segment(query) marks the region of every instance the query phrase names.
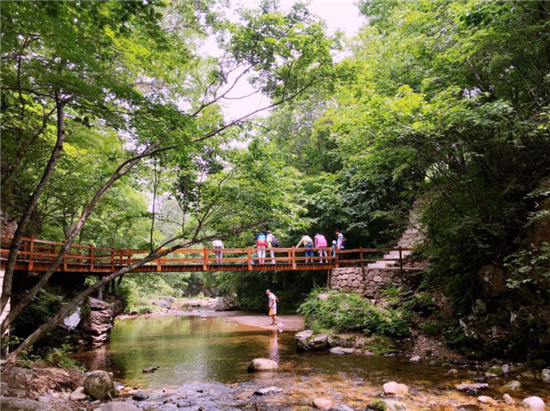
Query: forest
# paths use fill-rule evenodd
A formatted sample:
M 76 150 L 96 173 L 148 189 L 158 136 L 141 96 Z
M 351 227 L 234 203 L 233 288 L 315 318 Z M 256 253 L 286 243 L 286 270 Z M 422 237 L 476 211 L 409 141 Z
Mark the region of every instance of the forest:
M 323 233 L 332 241 L 336 228 L 345 233 L 349 247 L 393 247 L 408 224 L 411 207 L 418 208 L 426 239 L 413 257 L 428 264 L 416 286 L 418 291 L 447 303 L 436 320 L 438 331 L 453 348 L 491 355 L 543 359 L 550 353 L 550 31 L 550 3 L 542 1 L 359 0 L 358 7 L 365 20 L 357 35 L 348 39 L 342 32 L 328 33 L 326 23 L 300 2 L 284 8 L 277 0 L 263 0 L 257 8 L 240 7 L 233 17 L 224 1 L 143 1 L 101 1 L 3 2 L 1 12 L 2 37 L 1 106 L 1 191 L 2 233 L 14 236 L 10 249 L 5 250 L 6 267 L 2 293 L 2 311 L 12 297 L 11 312 L 2 322 L 2 332 L 11 329 L 15 356 L 31 348 L 86 299 L 118 277 L 125 276 L 115 293 L 132 311 L 147 304 L 149 297 L 168 294 L 183 298 L 190 289 L 236 295 L 241 308 L 258 312 L 265 307 L 265 288 L 277 288 L 285 313 L 294 313 L 312 290 L 326 286 L 326 273 L 300 272 L 169 274 L 150 276 L 122 270 L 102 279 L 89 278 L 70 294 L 60 296 L 47 284 L 71 244 L 93 244 L 100 247 L 149 250 L 150 254 L 131 268 L 136 268 L 178 248 L 208 246 L 220 235 L 226 247 L 253 247 L 257 233 L 271 229 L 283 246 L 296 245 L 303 234 Z M 32 237 L 65 242 L 51 270 L 30 285 L 14 272 L 15 255 L 22 238 Z M 473 338 L 457 319 L 475 317 L 483 305 L 481 328 L 501 327 L 511 332 L 502 339 Z M 264 103 L 235 119 L 224 113 L 224 106 L 253 96 L 262 94 Z M 485 266 L 498 273 L 502 288 L 488 289 L 478 275 Z M 215 43 L 216 53 L 205 53 L 205 44 Z M 244 82 L 250 94 L 238 95 Z

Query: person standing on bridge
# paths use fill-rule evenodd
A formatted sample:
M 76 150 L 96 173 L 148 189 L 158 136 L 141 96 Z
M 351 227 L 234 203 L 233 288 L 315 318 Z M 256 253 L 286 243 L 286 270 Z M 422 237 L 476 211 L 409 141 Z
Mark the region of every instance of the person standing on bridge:
M 215 250 L 216 264 L 221 265 L 223 262 L 223 252 L 224 246 L 220 236 L 217 236 L 215 240 L 213 242 L 213 246 Z
M 335 232 L 335 233 L 337 237 L 336 244 L 336 249 L 339 250 L 345 249 L 346 243 L 346 239 L 339 229 L 338 228 Z M 341 260 L 343 259 L 343 253 L 338 253 L 338 259 Z
M 257 237 L 256 241 L 256 245 L 259 263 L 260 264 L 265 264 L 265 256 L 266 252 L 265 251 L 267 247 L 267 238 L 265 234 L 264 233 L 260 233 Z
M 314 243 L 312 239 L 307 235 L 303 235 L 300 241 L 297 245 L 296 248 L 300 248 L 300 247 L 303 243 L 305 248 L 306 248 L 305 253 L 305 263 L 308 263 L 308 257 L 311 258 L 311 262 L 313 263 L 313 254 L 314 254 L 313 250 L 307 250 L 310 248 L 314 248 Z
M 276 264 L 274 248 L 279 246 L 279 242 L 277 238 L 273 235 L 271 230 L 267 230 L 267 247 L 269 248 L 271 260 L 271 264 Z
M 325 236 L 320 233 L 317 233 L 314 238 L 315 242 L 315 248 L 322 248 L 318 250 L 319 258 L 320 258 L 319 263 L 323 264 L 323 255 L 325 258 L 324 263 L 328 263 L 327 257 L 328 257 L 327 251 L 326 249 L 322 249 L 327 247 L 327 241 L 325 237 Z
M 276 315 L 277 313 L 277 304 L 279 300 L 277 296 L 274 294 L 268 289 L 269 290 L 266 290 L 267 297 L 268 295 L 269 309 L 270 309 L 269 314 L 272 318 L 272 323 L 269 325 L 277 325 Z

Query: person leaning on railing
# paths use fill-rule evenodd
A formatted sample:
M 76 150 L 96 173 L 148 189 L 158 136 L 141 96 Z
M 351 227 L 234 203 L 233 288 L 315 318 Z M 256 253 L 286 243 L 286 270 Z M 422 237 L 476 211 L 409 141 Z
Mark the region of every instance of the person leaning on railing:
M 296 248 L 300 248 L 300 247 L 303 243 L 305 248 L 306 248 L 305 252 L 305 256 L 306 258 L 305 262 L 306 264 L 309 260 L 313 263 L 313 257 L 314 253 L 313 250 L 308 250 L 308 248 L 314 249 L 314 243 L 312 239 L 307 235 L 303 235 L 300 241 L 297 245 Z M 308 257 L 312 259 L 308 260 Z

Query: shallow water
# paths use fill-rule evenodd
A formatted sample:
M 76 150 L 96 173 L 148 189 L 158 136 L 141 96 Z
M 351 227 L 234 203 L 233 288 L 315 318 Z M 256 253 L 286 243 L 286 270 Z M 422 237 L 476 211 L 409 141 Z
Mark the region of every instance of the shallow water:
M 112 371 L 116 379 L 131 387 L 139 387 L 143 389 L 178 389 L 188 384 L 205 383 L 240 384 L 241 387 L 253 389 L 263 386 L 276 385 L 285 389 L 284 401 L 296 404 L 311 401 L 309 397 L 328 396 L 338 402 L 359 406 L 380 394 L 382 385 L 388 381 L 396 381 L 409 385 L 414 401 L 434 406 L 438 409 L 452 409 L 459 404 L 476 402 L 476 398 L 455 391 L 454 387 L 463 381 L 469 381 L 476 376 L 474 371 L 459 368 L 459 375 L 451 378 L 443 375 L 447 371 L 438 366 L 430 366 L 426 363 L 412 363 L 405 358 L 378 356 L 350 355 L 333 355 L 326 353 L 296 353 L 294 332 L 280 332 L 276 330 L 264 330 L 235 323 L 225 318 L 210 317 L 206 319 L 190 316 L 166 316 L 154 318 L 141 318 L 116 322 L 112 332 L 110 343 L 94 350 L 77 353 L 73 357 L 83 363 L 91 370 L 98 369 Z M 277 361 L 280 367 L 277 373 L 249 374 L 246 369 L 253 358 L 269 358 Z M 533 395 L 547 396 L 549 391 L 540 383 L 521 380 L 525 387 L 520 396 Z M 491 390 L 481 393 L 500 400 L 503 393 L 498 390 L 507 380 L 490 382 Z M 161 367 L 154 373 L 143 373 L 141 369 L 153 366 Z

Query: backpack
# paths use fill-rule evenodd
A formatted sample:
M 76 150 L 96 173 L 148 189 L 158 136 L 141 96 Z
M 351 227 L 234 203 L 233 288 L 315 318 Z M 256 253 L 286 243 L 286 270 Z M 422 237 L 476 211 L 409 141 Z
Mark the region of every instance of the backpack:
M 265 235 L 264 234 L 260 234 L 257 238 L 257 242 L 256 245 L 259 246 L 267 246 L 267 239 Z
M 341 244 L 341 248 L 346 248 L 347 244 L 347 238 L 343 237 L 342 240 Z
M 271 246 L 275 248 L 275 247 L 279 247 L 279 241 L 277 237 L 273 236 L 272 235 Z

